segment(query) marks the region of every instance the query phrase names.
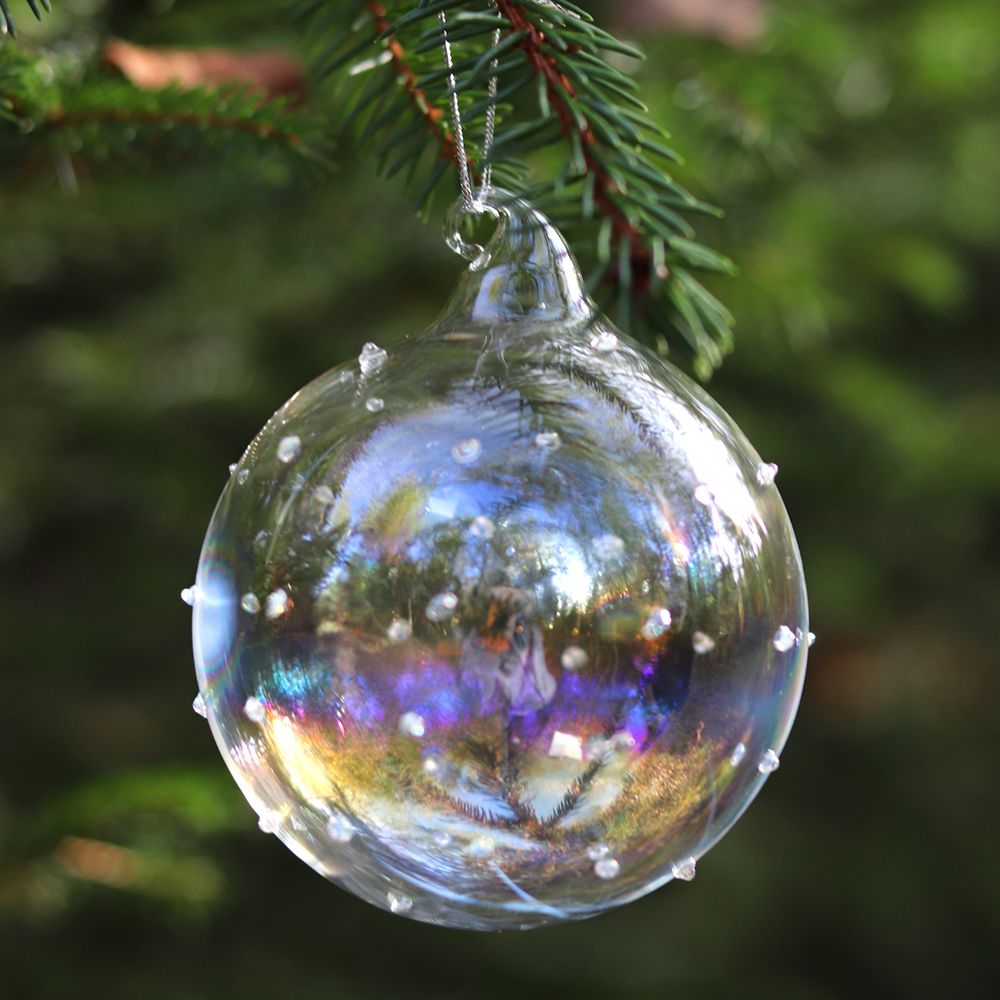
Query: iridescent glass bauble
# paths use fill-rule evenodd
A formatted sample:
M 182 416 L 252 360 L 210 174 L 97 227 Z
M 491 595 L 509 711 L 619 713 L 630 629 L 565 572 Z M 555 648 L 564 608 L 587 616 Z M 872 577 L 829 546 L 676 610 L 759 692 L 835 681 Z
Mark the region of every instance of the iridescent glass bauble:
M 736 820 L 776 765 L 799 701 L 806 660 L 807 598 L 795 539 L 773 475 L 729 417 L 683 374 L 615 331 L 589 300 L 562 236 L 525 203 L 495 195 L 488 209 L 499 223 L 486 250 L 451 241 L 474 259 L 440 320 L 388 353 L 368 344 L 360 358 L 326 373 L 294 395 L 267 423 L 234 469 L 209 526 L 194 588 L 194 644 L 201 703 L 229 768 L 268 831 L 324 876 L 380 907 L 431 923 L 479 929 L 522 928 L 594 915 L 694 873 L 695 863 Z

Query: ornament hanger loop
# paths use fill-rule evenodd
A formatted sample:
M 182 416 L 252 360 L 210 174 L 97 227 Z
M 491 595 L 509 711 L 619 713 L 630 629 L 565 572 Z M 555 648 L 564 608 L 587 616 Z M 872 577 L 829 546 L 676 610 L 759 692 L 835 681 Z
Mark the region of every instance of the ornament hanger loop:
M 484 214 L 489 210 L 485 204 L 490 187 L 492 170 L 489 160 L 495 133 L 498 58 L 494 58 L 491 63 L 491 73 L 488 85 L 488 97 L 486 111 L 486 119 L 481 160 L 483 166 L 479 195 L 474 193 L 466 147 L 457 90 L 457 84 L 445 10 L 441 10 L 437 15 L 442 29 L 442 46 L 447 70 L 455 150 L 464 211 L 479 215 Z M 499 44 L 501 31 L 499 25 L 493 32 L 491 48 L 495 48 Z M 467 252 L 453 245 L 449 239 L 449 246 L 464 256 L 469 256 Z M 495 2 L 491 5 L 496 10 Z
M 493 195 L 494 189 L 482 192 L 471 206 L 466 204 L 463 197 L 456 200 L 446 214 L 443 232 L 446 244 L 451 250 L 471 262 L 470 270 L 478 270 L 487 263 L 491 256 L 491 248 L 497 245 L 502 238 L 506 227 L 506 217 L 501 205 L 495 203 Z M 464 223 L 468 215 L 482 216 L 487 215 L 496 220 L 498 224 L 496 232 L 487 247 L 475 242 L 467 241 L 462 235 Z

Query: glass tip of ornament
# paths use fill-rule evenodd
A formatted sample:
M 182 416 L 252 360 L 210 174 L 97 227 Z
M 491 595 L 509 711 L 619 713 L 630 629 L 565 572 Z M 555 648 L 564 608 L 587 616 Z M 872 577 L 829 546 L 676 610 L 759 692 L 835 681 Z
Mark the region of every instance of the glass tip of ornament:
M 561 440 L 558 432 L 551 431 L 537 433 L 534 440 L 536 446 L 544 451 L 551 451 L 558 450 L 561 445 Z
M 642 634 L 645 639 L 650 640 L 658 639 L 668 631 L 672 622 L 672 617 L 670 611 L 665 608 L 656 608 L 651 613 L 642 628 Z
M 186 604 L 190 606 L 194 606 L 197 596 L 197 587 L 194 585 L 181 589 L 180 596 L 181 600 Z
M 286 614 L 291 607 L 291 599 L 287 591 L 282 588 L 277 589 L 268 594 L 265 601 L 265 617 L 270 620 L 275 620 Z
M 795 632 L 786 625 L 781 625 L 776 631 L 772 641 L 775 649 L 779 652 L 789 652 L 796 644 L 796 637 Z
M 775 463 L 763 463 L 758 468 L 756 474 L 756 478 L 759 485 L 764 486 L 769 486 L 773 484 L 779 471 L 779 466 Z
M 609 331 L 604 331 L 594 336 L 591 341 L 592 348 L 601 353 L 607 353 L 613 351 L 618 345 L 618 340 L 617 336 Z
M 429 602 L 425 612 L 427 618 L 433 622 L 442 622 L 450 619 L 457 608 L 459 603 L 457 595 L 450 591 L 446 591 L 435 596 Z
M 672 863 L 671 870 L 674 878 L 683 881 L 692 881 L 696 875 L 697 863 L 694 857 L 691 856 Z
M 693 650 L 696 655 L 704 655 L 710 652 L 714 649 L 716 644 L 714 640 L 704 632 L 697 631 L 692 634 L 692 646 Z
M 608 856 L 597 861 L 594 865 L 594 872 L 600 879 L 609 880 L 616 878 L 620 873 L 620 863 L 615 859 Z
M 252 696 L 247 698 L 244 704 L 244 713 L 249 720 L 258 724 L 264 721 L 266 717 L 266 708 L 264 702 L 255 696 Z
M 561 662 L 563 669 L 569 672 L 574 672 L 583 668 L 587 665 L 589 658 L 587 652 L 581 647 L 577 645 L 570 645 L 565 648 L 561 656 Z
M 412 711 L 408 711 L 401 716 L 398 725 L 399 731 L 404 735 L 419 739 L 425 735 L 426 729 L 425 721 L 422 716 L 417 713 Z
M 261 609 L 261 604 L 259 598 L 253 592 L 247 592 L 241 598 L 240 605 L 243 611 L 251 615 L 257 615 Z
M 354 828 L 348 817 L 338 813 L 329 818 L 326 825 L 326 832 L 330 840 L 336 843 L 347 843 L 351 841 L 354 835 Z
M 195 697 L 192 703 L 192 710 L 198 715 L 203 718 L 207 718 L 207 705 L 203 695 L 200 691 Z
M 301 452 L 301 439 L 296 435 L 290 435 L 281 439 L 277 448 L 277 457 L 280 462 L 284 464 L 289 464 L 297 459 Z
M 469 438 L 457 443 L 451 450 L 451 454 L 455 462 L 461 465 L 470 465 L 478 460 L 482 452 L 482 447 L 480 441 L 475 438 Z
M 406 896 L 391 891 L 387 893 L 387 901 L 390 911 L 395 914 L 404 914 L 413 908 L 413 900 Z
M 360 370 L 363 376 L 373 375 L 383 367 L 388 357 L 388 353 L 373 342 L 367 342 L 363 346 L 358 359 Z

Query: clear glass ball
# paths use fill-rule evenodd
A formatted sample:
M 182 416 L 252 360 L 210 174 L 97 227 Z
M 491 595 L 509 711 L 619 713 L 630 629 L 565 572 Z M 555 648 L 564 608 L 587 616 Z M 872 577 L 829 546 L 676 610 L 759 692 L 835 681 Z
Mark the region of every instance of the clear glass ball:
M 499 207 L 500 232 L 474 262 L 439 323 L 388 354 L 369 344 L 358 360 L 329 371 L 296 394 L 264 427 L 233 472 L 211 521 L 200 560 L 194 594 L 194 647 L 201 698 L 223 755 L 262 824 L 317 871 L 377 906 L 430 923 L 477 929 L 522 928 L 594 915 L 694 872 L 696 862 L 739 817 L 775 766 L 797 708 L 806 663 L 807 602 L 796 542 L 772 473 L 718 405 L 677 370 L 624 338 L 593 310 L 559 235 L 522 203 Z

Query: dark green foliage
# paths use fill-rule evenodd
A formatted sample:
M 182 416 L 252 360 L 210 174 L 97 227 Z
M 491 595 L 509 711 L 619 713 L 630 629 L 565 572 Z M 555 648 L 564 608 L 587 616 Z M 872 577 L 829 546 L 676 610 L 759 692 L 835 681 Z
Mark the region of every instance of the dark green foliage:
M 135 164 L 154 158 L 198 155 L 220 159 L 268 179 L 281 180 L 293 169 L 315 170 L 325 165 L 323 124 L 313 115 L 283 100 L 267 100 L 241 86 L 214 90 L 171 87 L 146 91 L 73 59 L 50 52 L 36 56 L 10 46 L 0 46 L 0 170 L 9 175 L 44 156 L 53 158 L 64 184 L 73 184 L 72 158 L 82 155 L 89 161 L 113 160 Z

